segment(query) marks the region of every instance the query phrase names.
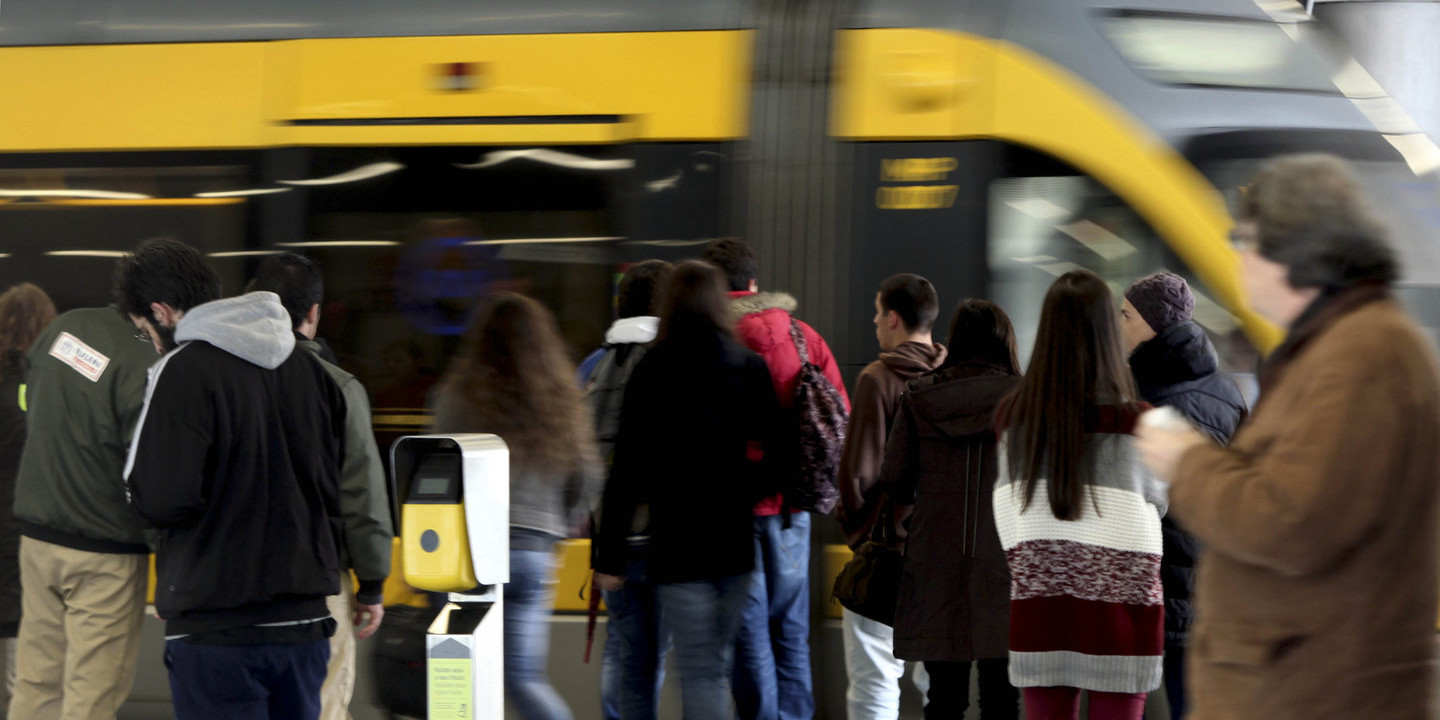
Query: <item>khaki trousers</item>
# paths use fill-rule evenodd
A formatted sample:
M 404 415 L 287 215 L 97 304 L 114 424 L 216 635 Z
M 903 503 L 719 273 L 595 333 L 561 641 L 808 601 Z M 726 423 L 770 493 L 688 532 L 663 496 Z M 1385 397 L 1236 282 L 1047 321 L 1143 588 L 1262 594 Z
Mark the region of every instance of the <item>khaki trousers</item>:
M 135 676 L 144 614 L 148 564 L 146 555 L 98 553 L 77 550 L 21 536 L 19 556 L 22 586 L 22 615 L 17 642 L 17 679 L 7 717 L 28 720 L 112 720 L 130 693 Z
M 330 657 L 327 670 L 327 675 L 321 690 L 321 707 L 320 720 L 352 720 L 348 708 L 354 693 L 356 669 L 356 644 L 353 620 L 356 607 L 353 594 L 343 593 L 327 597 L 327 605 L 337 624 L 336 630 L 330 641 Z

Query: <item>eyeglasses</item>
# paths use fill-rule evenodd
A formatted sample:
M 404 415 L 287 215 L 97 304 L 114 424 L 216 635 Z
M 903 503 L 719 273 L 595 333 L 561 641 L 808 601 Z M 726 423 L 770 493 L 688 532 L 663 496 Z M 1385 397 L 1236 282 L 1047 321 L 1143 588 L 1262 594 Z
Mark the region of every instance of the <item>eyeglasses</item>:
M 133 336 L 134 339 L 145 343 L 153 343 L 151 336 L 144 330 L 137 330 Z
M 1244 252 L 1255 249 L 1257 244 L 1257 239 L 1252 233 L 1243 233 L 1238 230 L 1231 230 L 1229 234 L 1229 240 L 1233 248 L 1239 252 Z

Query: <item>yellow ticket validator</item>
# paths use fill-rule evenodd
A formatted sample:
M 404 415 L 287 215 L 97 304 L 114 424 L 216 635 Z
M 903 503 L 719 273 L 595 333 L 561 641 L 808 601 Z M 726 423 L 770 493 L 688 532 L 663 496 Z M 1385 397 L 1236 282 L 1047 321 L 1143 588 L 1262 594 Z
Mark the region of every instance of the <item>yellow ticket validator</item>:
M 478 586 L 472 561 L 464 506 L 460 455 L 447 453 L 431 453 L 421 457 L 417 463 L 402 510 L 402 551 L 406 582 L 418 589 L 435 592 L 469 592 Z

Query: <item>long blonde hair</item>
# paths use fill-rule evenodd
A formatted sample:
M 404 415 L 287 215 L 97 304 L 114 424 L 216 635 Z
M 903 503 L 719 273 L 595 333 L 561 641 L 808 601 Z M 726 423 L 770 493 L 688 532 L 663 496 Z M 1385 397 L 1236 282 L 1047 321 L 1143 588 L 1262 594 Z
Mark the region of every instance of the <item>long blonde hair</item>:
M 441 381 L 437 432 L 484 432 L 499 435 L 510 448 L 513 464 L 538 470 L 578 471 L 594 451 L 594 431 L 575 379 L 575 367 L 569 360 L 553 315 L 541 303 L 516 293 L 502 293 L 490 300 L 468 327 L 459 351 Z

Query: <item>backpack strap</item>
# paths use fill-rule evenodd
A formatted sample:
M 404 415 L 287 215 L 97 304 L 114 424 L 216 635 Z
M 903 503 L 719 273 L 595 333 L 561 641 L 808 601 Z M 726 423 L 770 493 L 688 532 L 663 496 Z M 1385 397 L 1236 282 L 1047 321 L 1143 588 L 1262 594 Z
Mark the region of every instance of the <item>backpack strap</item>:
M 810 364 L 807 347 L 807 344 L 799 323 L 794 317 L 790 318 L 790 332 L 791 338 L 796 348 L 802 365 L 806 365 Z

